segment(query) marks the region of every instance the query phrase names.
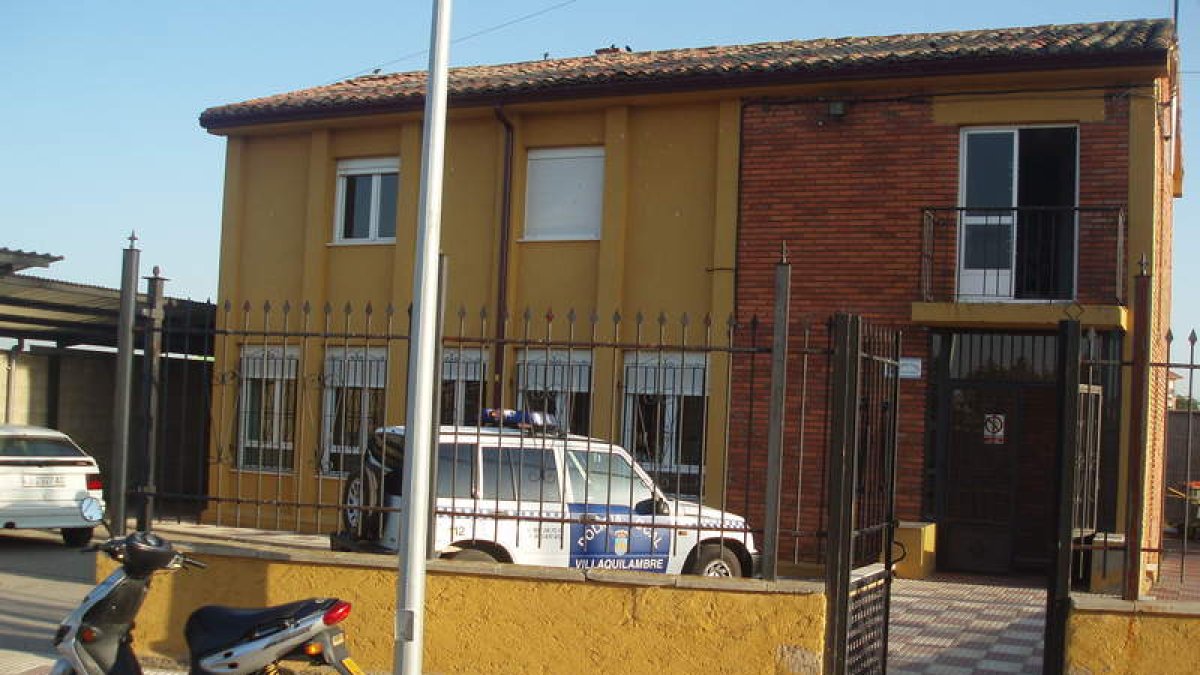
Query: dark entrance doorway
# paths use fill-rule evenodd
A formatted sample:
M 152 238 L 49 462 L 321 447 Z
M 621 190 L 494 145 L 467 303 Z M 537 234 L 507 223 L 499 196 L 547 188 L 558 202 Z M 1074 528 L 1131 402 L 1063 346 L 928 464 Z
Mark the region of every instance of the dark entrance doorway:
M 1054 479 L 1057 406 L 1055 395 L 1055 336 L 984 333 L 953 333 L 935 337 L 938 374 L 937 477 L 935 506 L 938 525 L 938 565 L 941 570 L 998 574 L 1045 571 L 1050 562 L 1054 515 Z

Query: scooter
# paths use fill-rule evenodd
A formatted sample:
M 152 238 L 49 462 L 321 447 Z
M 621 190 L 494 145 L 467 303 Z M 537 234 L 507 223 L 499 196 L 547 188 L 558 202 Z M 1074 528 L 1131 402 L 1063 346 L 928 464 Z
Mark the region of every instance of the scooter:
M 278 662 L 295 660 L 325 665 L 343 675 L 365 675 L 348 653 L 344 631 L 336 625 L 348 617 L 352 605 L 335 598 L 313 598 L 272 607 L 249 609 L 207 606 L 195 610 L 188 618 L 184 630 L 190 657 L 191 675 L 242 674 L 272 675 L 281 671 Z M 132 645 L 132 626 L 148 591 L 154 572 L 174 571 L 188 567 L 203 568 L 207 565 L 176 551 L 169 541 L 153 533 L 135 532 L 125 537 L 115 538 L 84 551 L 101 551 L 122 565 L 90 592 L 59 626 L 53 641 L 60 655 L 50 675 L 143 675 Z M 98 500 L 86 501 L 80 508 L 88 520 L 99 521 L 103 515 Z

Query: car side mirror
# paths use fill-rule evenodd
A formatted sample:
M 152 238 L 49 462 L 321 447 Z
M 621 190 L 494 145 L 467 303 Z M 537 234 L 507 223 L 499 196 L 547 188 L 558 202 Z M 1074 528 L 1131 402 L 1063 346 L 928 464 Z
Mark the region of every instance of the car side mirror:
M 644 500 L 636 504 L 634 508 L 635 514 L 640 515 L 670 515 L 670 511 L 668 503 L 664 499 L 656 497 Z

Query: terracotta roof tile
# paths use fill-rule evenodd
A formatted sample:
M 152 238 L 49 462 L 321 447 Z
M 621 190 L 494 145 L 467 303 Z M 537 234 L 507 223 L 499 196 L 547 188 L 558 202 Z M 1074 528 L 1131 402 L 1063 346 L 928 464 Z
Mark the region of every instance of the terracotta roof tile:
M 451 105 L 481 103 L 489 99 L 519 96 L 523 98 L 574 97 L 616 93 L 614 89 L 661 86 L 707 88 L 856 75 L 891 70 L 930 72 L 938 67 L 1020 61 L 1152 58 L 1164 55 L 1174 42 L 1174 28 L 1169 20 L 1159 19 L 868 37 L 849 37 L 642 52 L 622 52 L 580 57 L 451 69 L 449 80 Z M 423 105 L 425 71 L 363 76 L 332 84 L 210 108 L 200 116 L 200 124 L 209 129 L 279 121 L 416 109 Z

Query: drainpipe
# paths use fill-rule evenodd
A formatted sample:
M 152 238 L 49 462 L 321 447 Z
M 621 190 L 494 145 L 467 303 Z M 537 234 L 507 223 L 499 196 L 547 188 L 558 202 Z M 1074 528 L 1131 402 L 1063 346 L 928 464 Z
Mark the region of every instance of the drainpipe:
M 18 339 L 16 343 L 10 349 L 7 361 L 6 374 L 6 392 L 4 422 L 6 424 L 12 424 L 13 408 L 13 404 L 15 392 L 15 373 L 18 354 L 24 349 L 24 339 Z
M 507 291 L 509 272 L 509 252 L 511 236 L 511 214 L 512 168 L 514 148 L 514 128 L 512 123 L 505 115 L 501 106 L 496 106 L 494 110 L 496 118 L 504 127 L 504 164 L 502 180 L 502 208 L 500 220 L 500 234 L 497 279 L 497 287 L 495 327 L 496 346 L 495 353 L 495 370 L 496 384 L 492 392 L 492 408 L 502 408 L 504 380 L 507 298 Z

